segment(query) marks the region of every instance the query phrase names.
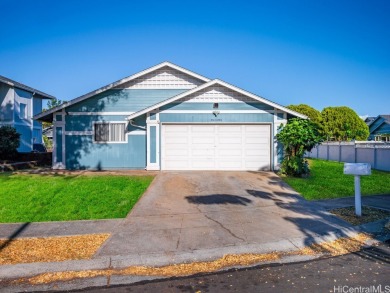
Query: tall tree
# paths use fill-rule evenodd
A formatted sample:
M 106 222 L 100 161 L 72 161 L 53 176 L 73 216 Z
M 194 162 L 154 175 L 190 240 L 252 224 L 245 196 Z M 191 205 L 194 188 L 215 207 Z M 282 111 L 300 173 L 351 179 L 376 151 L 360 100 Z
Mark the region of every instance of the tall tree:
M 62 100 L 56 98 L 48 100 L 47 105 L 47 109 L 45 108 L 44 107 L 43 111 L 47 111 L 47 110 L 58 106 L 64 103 Z M 52 126 L 52 123 L 50 122 L 42 122 L 42 127 L 45 128 Z
M 60 105 L 64 102 L 59 99 L 55 98 L 54 99 L 48 100 L 47 104 L 47 108 L 50 109 Z
M 301 104 L 297 105 L 290 105 L 286 107 L 301 114 L 305 115 L 310 118 L 310 120 L 314 122 L 314 123 L 321 124 L 322 120 L 321 112 L 310 106 L 306 104 Z
M 355 111 L 348 107 L 343 106 L 341 107 L 328 107 L 323 109 L 321 113 L 323 126 L 323 130 L 328 140 L 333 139 L 340 141 L 344 140 L 349 141 L 354 139 L 359 140 L 367 140 L 369 135 L 369 131 L 368 127 L 364 121 L 357 115 Z

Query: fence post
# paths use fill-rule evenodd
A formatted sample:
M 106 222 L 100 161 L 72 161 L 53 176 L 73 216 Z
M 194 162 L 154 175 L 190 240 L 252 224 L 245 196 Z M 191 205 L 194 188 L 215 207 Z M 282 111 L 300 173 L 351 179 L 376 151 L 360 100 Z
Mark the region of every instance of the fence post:
M 327 143 L 327 160 L 329 160 L 329 143 Z
M 357 161 L 357 154 L 356 141 L 354 141 L 354 163 L 358 162 Z
M 341 162 L 341 141 L 339 141 L 339 149 L 338 162 Z
M 373 168 L 376 169 L 377 165 L 376 167 L 377 163 L 377 147 L 378 146 L 374 145 L 374 164 Z

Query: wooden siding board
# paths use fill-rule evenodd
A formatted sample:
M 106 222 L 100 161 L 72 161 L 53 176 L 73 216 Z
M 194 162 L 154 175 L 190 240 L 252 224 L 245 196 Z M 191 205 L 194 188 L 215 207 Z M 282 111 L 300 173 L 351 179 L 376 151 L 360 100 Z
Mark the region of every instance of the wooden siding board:
M 240 103 L 218 103 L 218 110 L 273 110 L 273 107 L 262 103 L 248 103 L 242 102 Z M 212 111 L 214 103 L 198 103 L 185 102 L 181 103 L 172 103 L 164 106 L 160 108 L 161 111 L 166 110 L 208 110 Z
M 14 110 L 14 93 L 12 88 L 6 84 L 0 83 L 0 124 L 3 120 L 5 122 L 9 122 L 13 120 Z
M 142 169 L 146 168 L 146 135 L 136 135 L 128 137 L 128 143 L 114 144 L 107 143 L 99 144 L 93 143 L 92 136 L 79 135 L 75 136 L 66 135 L 66 151 L 67 149 L 66 166 L 67 169 Z
M 121 112 L 125 111 L 134 112 L 141 110 L 186 91 L 186 89 L 113 89 L 102 93 L 76 104 L 70 106 L 65 109 L 69 112 Z
M 32 131 L 30 126 L 28 125 L 13 125 L 16 130 L 20 135 L 21 133 L 20 140 L 20 145 L 18 149 L 16 149 L 20 152 L 31 152 L 32 150 Z
M 195 122 L 204 123 L 244 123 L 273 122 L 273 114 L 268 113 L 250 114 L 226 114 L 222 113 L 215 117 L 212 113 L 208 114 L 199 113 L 197 114 L 185 113 L 181 114 L 177 113 L 160 113 L 160 122 L 167 122 L 178 123 L 182 122 L 189 123 L 197 123 Z
M 63 128 L 61 127 L 56 127 L 56 146 L 55 144 L 56 150 L 55 148 L 56 156 L 56 163 L 61 163 L 63 159 L 62 156 L 62 152 L 63 138 L 62 134 Z

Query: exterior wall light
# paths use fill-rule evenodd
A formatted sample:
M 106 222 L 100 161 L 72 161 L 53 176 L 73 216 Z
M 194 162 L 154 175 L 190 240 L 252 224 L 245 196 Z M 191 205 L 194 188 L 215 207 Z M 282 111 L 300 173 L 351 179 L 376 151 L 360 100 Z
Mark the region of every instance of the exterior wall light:
M 220 111 L 216 110 L 215 110 L 212 112 L 215 117 L 217 117 L 220 113 Z

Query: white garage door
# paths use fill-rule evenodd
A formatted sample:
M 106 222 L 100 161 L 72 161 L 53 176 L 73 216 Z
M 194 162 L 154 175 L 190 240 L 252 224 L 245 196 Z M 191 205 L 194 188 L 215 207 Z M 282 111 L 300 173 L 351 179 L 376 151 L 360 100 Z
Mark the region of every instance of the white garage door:
M 162 130 L 162 154 L 161 158 L 162 170 L 270 170 L 270 125 L 197 125 L 163 125 Z

